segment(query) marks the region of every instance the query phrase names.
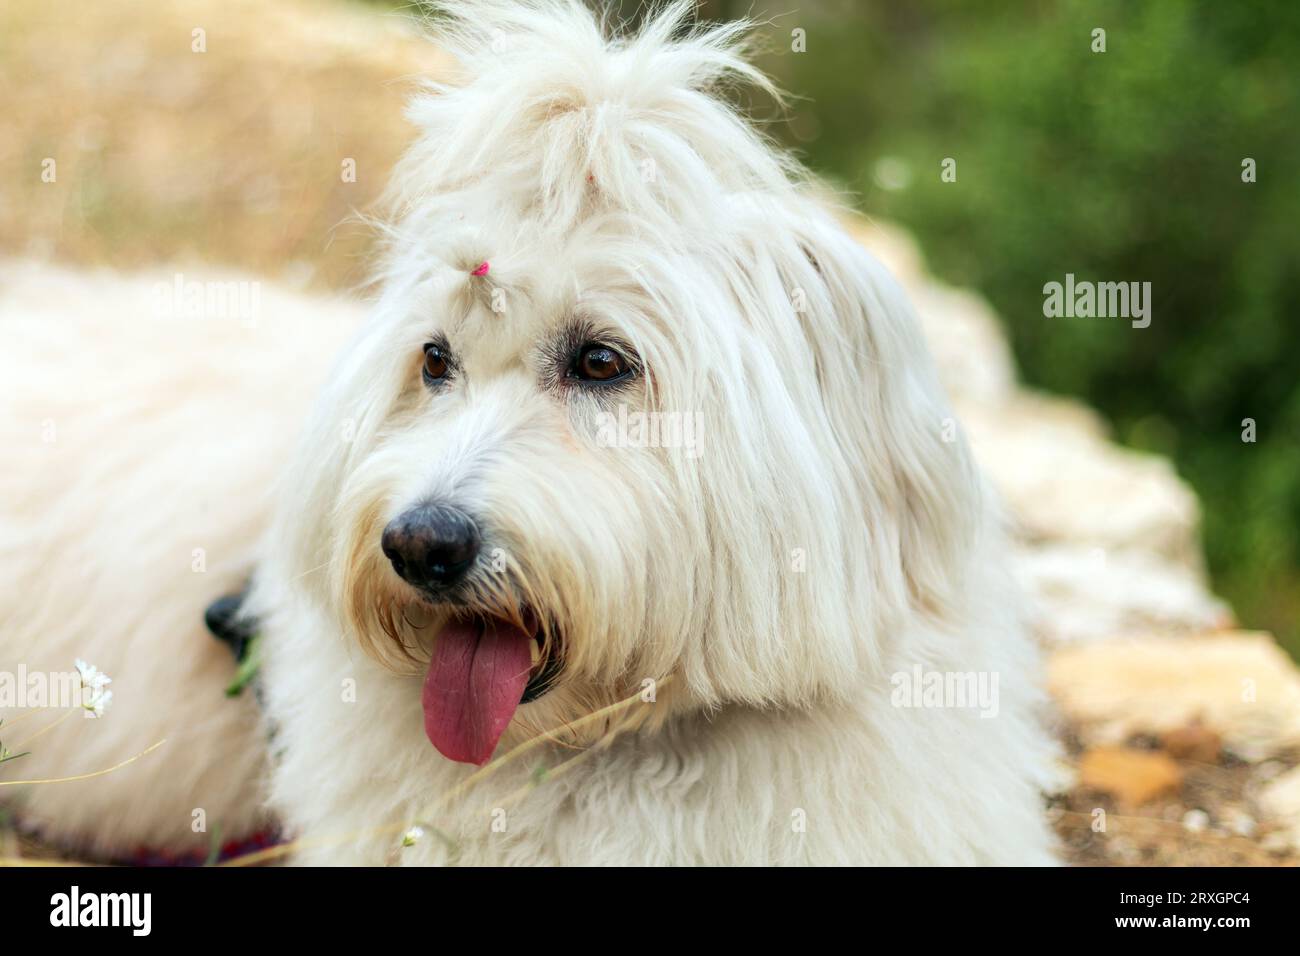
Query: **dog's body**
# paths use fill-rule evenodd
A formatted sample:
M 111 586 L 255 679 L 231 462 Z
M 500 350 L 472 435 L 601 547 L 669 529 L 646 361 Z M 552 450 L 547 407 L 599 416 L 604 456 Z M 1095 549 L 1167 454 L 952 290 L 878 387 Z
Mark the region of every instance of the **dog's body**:
M 332 373 L 280 488 L 247 611 L 260 624 L 265 705 L 273 738 L 272 806 L 299 840 L 298 860 L 325 863 L 1043 863 L 1051 859 L 1040 794 L 1052 751 L 1036 721 L 1035 662 L 1006 579 L 997 526 L 900 290 L 816 202 L 794 168 L 709 91 L 730 78 L 758 79 L 734 52 L 734 29 L 679 36 L 682 7 L 654 21 L 638 37 L 610 42 L 578 4 L 474 4 L 443 35 L 465 67 L 467 81 L 421 100 L 412 111 L 425 133 L 397 174 L 396 208 L 378 303 Z M 614 434 L 631 411 L 695 424 L 690 448 Z M 935 674 L 991 680 L 996 695 L 983 703 L 903 694 Z M 304 340 L 298 361 L 318 366 L 321 356 Z
M 252 694 L 228 700 L 223 692 L 234 676 L 231 654 L 205 631 L 202 613 L 214 596 L 241 587 L 254 565 L 271 509 L 271 490 L 326 372 L 301 369 L 301 342 L 339 349 L 364 315 L 356 306 L 283 292 L 263 283 L 260 319 L 187 315 L 159 307 L 159 292 L 173 289 L 177 273 L 126 276 L 6 262 L 0 269 L 0 438 L 9 451 L 0 484 L 0 672 L 44 675 L 70 671 L 80 657 L 112 676 L 112 704 L 101 720 L 65 719 L 58 709 L 0 708 L 0 739 L 10 750 L 30 755 L 0 765 L 0 780 L 65 778 L 110 768 L 163 740 L 161 748 L 111 774 L 29 788 L 1 788 L 0 801 L 19 804 L 22 820 L 78 853 L 126 860 L 159 849 L 205 854 L 213 837 L 240 839 L 266 826 L 261 780 L 266 776 L 265 737 Z M 182 273 L 227 284 L 248 279 L 197 268 Z

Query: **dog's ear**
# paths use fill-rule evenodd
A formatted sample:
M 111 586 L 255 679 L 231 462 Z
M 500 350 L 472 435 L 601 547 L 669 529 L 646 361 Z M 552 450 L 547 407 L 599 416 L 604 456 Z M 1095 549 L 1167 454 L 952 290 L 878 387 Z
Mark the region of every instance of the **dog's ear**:
M 815 215 L 784 239 L 783 269 L 795 310 L 816 365 L 824 406 L 848 461 L 858 467 L 863 515 L 878 562 L 898 562 L 892 567 L 876 567 L 878 593 L 904 588 L 899 597 L 921 612 L 944 616 L 953 610 L 951 596 L 962 593 L 974 544 L 985 519 L 981 480 L 946 397 L 911 306 L 897 281 L 829 216 Z

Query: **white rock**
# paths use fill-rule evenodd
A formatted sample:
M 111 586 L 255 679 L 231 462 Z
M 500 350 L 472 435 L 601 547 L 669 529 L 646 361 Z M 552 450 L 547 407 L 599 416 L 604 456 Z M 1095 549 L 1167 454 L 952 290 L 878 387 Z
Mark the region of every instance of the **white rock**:
M 1300 767 L 1295 767 L 1270 782 L 1261 790 L 1258 801 L 1261 808 L 1267 815 L 1271 823 L 1279 828 L 1272 835 L 1274 843 L 1285 846 L 1293 850 L 1300 850 Z
M 1253 837 L 1257 828 L 1256 821 L 1247 813 L 1239 808 L 1230 808 L 1224 814 L 1224 823 L 1229 831 L 1235 835 L 1247 838 Z
M 1031 603 L 1031 623 L 1039 637 L 1050 643 L 1106 640 L 1118 634 L 1164 631 L 1192 632 L 1223 629 L 1234 624 L 1229 607 L 1211 594 L 1199 570 L 1180 566 L 1149 552 L 1126 550 L 1115 551 L 1075 544 L 1048 544 L 1037 547 L 1024 545 L 1015 554 L 1015 571 Z
M 1167 460 L 1122 449 L 1105 441 L 1087 422 L 1091 414 L 1071 413 L 1070 404 L 1039 396 L 1017 395 L 1012 401 L 996 406 L 961 405 L 960 414 L 979 462 L 1008 505 L 1022 536 L 1031 543 L 1067 543 L 1110 550 L 1147 550 L 1186 568 L 1199 569 L 1202 563 L 1198 534 L 1199 506 L 1191 490 L 1178 479 Z

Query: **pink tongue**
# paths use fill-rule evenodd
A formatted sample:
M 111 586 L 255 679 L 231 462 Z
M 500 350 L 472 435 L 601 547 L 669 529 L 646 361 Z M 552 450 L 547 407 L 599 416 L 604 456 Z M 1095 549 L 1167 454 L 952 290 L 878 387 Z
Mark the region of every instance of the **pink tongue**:
M 504 622 L 451 621 L 437 638 L 422 692 L 425 732 L 438 751 L 450 759 L 479 765 L 487 763 L 519 704 L 531 671 L 531 635 Z

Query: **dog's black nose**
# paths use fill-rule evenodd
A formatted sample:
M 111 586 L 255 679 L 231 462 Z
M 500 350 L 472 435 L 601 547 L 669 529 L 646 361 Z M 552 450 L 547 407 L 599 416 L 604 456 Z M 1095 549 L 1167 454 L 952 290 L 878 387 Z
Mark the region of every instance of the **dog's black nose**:
M 383 531 L 381 543 L 383 552 L 390 560 L 396 573 L 409 583 L 418 587 L 432 587 L 449 585 L 460 579 L 474 562 L 480 547 L 480 535 L 477 527 L 470 517 L 457 509 L 442 505 L 426 504 L 409 509 L 391 521 Z

